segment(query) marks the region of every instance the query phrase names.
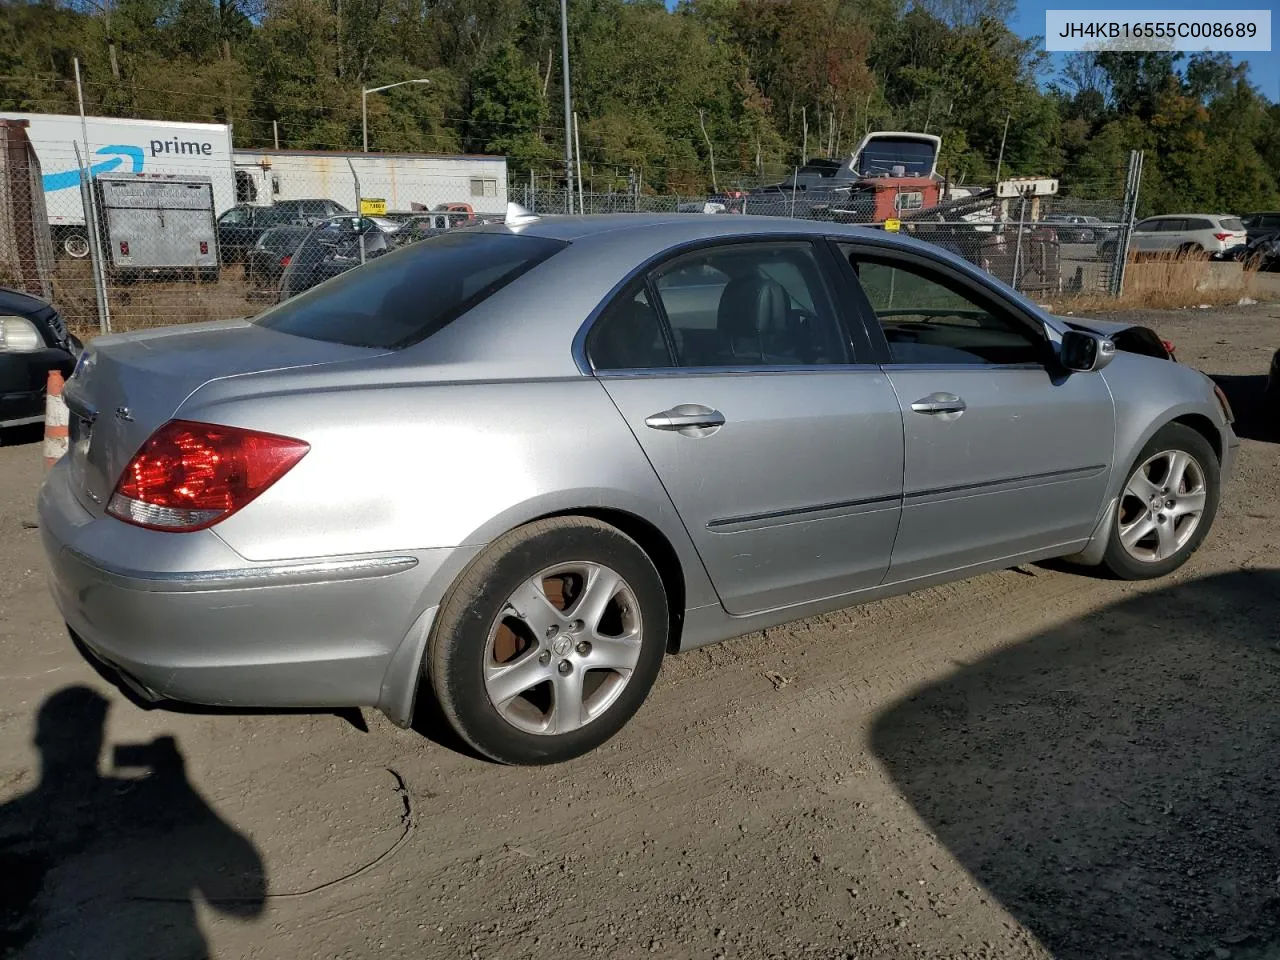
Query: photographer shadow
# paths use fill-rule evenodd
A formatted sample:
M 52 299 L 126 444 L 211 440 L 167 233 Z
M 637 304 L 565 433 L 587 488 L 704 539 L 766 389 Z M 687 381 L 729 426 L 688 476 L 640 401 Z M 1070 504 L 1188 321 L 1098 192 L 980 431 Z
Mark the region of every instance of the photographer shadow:
M 264 908 L 266 879 L 262 859 L 252 842 L 219 817 L 188 781 L 184 759 L 172 737 L 159 737 L 148 744 L 116 747 L 114 768 L 146 771 L 135 777 L 105 776 L 98 771 L 109 701 L 85 686 L 70 686 L 48 696 L 37 714 L 35 741 L 40 757 L 39 781 L 33 790 L 0 806 L 0 956 L 91 956 L 98 958 L 193 960 L 210 956 L 194 910 L 197 898 L 221 914 L 245 920 L 259 916 Z

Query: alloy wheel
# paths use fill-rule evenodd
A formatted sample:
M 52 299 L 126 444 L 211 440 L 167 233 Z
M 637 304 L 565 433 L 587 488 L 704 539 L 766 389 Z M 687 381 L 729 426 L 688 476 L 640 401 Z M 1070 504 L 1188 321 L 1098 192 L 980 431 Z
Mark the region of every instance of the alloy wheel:
M 603 714 L 617 699 L 631 678 L 641 654 L 642 624 L 639 602 L 630 586 L 615 570 L 598 563 L 582 561 L 554 565 L 523 582 L 509 597 L 489 630 L 484 659 L 484 684 L 490 700 L 502 718 L 516 728 L 529 733 L 551 735 L 573 732 Z
M 1133 559 L 1149 563 L 1162 561 L 1172 556 L 1191 539 L 1199 525 L 1206 506 L 1207 488 L 1203 469 L 1195 457 L 1183 450 L 1174 449 L 1157 453 L 1138 466 L 1129 477 L 1119 503 L 1117 520 L 1120 544 Z

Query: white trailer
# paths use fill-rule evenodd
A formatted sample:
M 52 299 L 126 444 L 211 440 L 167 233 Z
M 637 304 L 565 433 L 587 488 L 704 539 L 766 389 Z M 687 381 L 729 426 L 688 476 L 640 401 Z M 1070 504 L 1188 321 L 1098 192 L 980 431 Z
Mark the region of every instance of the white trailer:
M 252 178 L 255 196 L 245 198 L 264 206 L 280 200 L 329 199 L 357 212 L 362 198 L 369 213 L 432 210 L 445 203 L 469 203 L 477 215 L 503 215 L 507 205 L 507 169 L 505 157 L 472 155 L 398 154 L 289 150 L 235 150 L 234 163 L 242 198 L 246 191 L 246 181 Z
M 27 133 L 41 164 L 46 208 L 58 250 L 74 257 L 88 256 L 89 247 L 81 189 L 80 161 L 88 167 L 92 176 L 110 173 L 135 173 L 206 176 L 210 181 L 217 214 L 236 204 L 235 178 L 231 150 L 231 128 L 224 124 L 213 124 L 88 117 L 83 125 L 80 116 L 0 112 L 1 117 L 28 121 Z

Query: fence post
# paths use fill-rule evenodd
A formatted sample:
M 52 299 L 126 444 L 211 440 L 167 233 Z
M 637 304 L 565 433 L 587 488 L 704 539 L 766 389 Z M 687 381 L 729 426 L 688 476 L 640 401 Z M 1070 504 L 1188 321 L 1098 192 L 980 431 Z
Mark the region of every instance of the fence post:
M 1112 296 L 1117 297 L 1122 295 L 1128 259 L 1127 255 L 1135 221 L 1144 156 L 1144 151 L 1131 150 L 1121 222 L 1119 228 L 1111 275 L 1110 290 Z
M 360 181 L 349 156 L 347 162 L 352 175 L 355 190 L 357 223 L 359 224 L 363 217 L 362 208 L 362 195 Z M 358 225 L 357 234 L 361 265 L 365 263 L 365 236 Z
M 101 235 L 98 228 L 96 205 L 93 194 L 92 183 L 92 174 L 85 163 L 77 143 L 72 142 L 79 172 L 80 188 L 85 217 L 86 228 L 89 235 L 90 254 L 100 331 L 104 335 L 111 332 L 110 311 L 101 244 Z
M 1018 280 L 1020 272 L 1023 233 L 1025 220 L 1026 198 L 1024 194 L 1020 200 L 1019 214 L 1012 272 L 1010 284 L 1014 290 L 1018 291 Z

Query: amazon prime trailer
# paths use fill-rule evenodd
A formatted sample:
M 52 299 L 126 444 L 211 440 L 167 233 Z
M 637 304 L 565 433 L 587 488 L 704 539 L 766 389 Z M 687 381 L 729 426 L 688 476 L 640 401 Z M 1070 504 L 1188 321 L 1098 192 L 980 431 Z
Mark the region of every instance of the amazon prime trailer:
M 40 162 L 45 205 L 58 254 L 78 258 L 89 256 L 90 246 L 81 189 L 81 170 L 86 167 L 94 179 L 109 174 L 159 174 L 207 178 L 216 215 L 236 205 L 231 128 L 224 124 L 190 123 L 98 117 L 87 117 L 83 122 L 79 116 L 0 111 L 0 117 L 28 121 L 27 133 Z

